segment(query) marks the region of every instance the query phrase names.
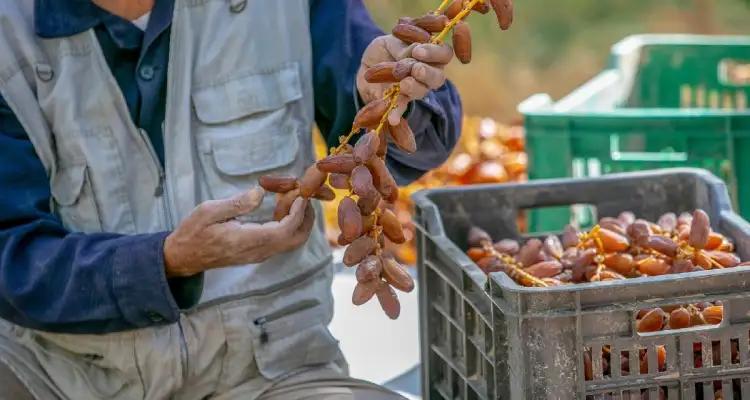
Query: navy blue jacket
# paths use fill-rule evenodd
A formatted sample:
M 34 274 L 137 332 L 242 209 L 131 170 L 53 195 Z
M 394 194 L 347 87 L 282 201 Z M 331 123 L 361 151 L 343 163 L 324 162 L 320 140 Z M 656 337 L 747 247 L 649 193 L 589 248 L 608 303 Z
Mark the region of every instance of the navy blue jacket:
M 195 279 L 168 280 L 164 273 L 163 242 L 169 232 L 138 235 L 123 235 L 111 233 L 85 234 L 67 231 L 49 209 L 50 189 L 47 175 L 26 133 L 12 112 L 0 97 L 0 317 L 26 327 L 56 332 L 81 333 L 102 333 L 139 328 L 176 321 L 180 310 L 193 306 L 201 293 Z M 63 37 L 94 29 L 104 54 L 125 98 L 134 123 L 148 132 L 151 141 L 163 163 L 163 133 L 160 128 L 165 114 L 166 78 L 173 0 L 157 0 L 147 28 L 144 32 L 132 24 L 97 7 L 89 0 L 35 0 L 35 27 L 38 36 L 46 38 Z M 355 76 L 363 51 L 371 41 L 382 33 L 374 24 L 361 0 L 311 0 L 311 12 L 316 122 L 330 144 L 335 142 L 339 134 L 348 132 L 356 109 Z M 454 87 L 449 83 L 411 106 L 408 118 L 417 138 L 420 150 L 409 158 L 398 151 L 389 156 L 388 165 L 400 184 L 410 182 L 444 161 L 460 136 L 461 103 Z

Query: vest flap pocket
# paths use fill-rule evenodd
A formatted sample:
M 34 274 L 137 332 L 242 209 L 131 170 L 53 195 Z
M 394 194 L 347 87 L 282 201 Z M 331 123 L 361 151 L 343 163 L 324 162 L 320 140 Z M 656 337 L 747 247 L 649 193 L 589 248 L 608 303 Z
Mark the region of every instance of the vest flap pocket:
M 307 366 L 326 364 L 337 360 L 341 355 L 337 342 L 325 325 L 325 307 L 318 305 L 306 309 L 287 314 L 282 317 L 267 319 L 256 320 L 255 326 L 258 336 L 256 340 L 256 360 L 260 373 L 268 379 L 274 379 Z
M 274 169 L 288 165 L 293 162 L 298 152 L 299 140 L 296 132 L 292 129 L 287 130 L 273 129 L 272 131 L 262 132 L 227 138 L 214 138 L 211 143 L 213 157 L 216 167 L 221 173 L 231 176 L 241 176 Z
M 296 62 L 281 67 L 275 70 L 248 75 L 213 85 L 195 89 L 192 94 L 192 98 L 197 118 L 205 124 L 219 124 L 224 123 L 257 113 L 279 109 L 288 103 L 302 98 L 302 88 L 300 80 L 298 65 Z
M 84 183 L 86 178 L 87 165 L 83 163 L 64 167 L 61 166 L 52 182 L 51 189 L 52 194 L 56 202 L 62 206 L 71 206 L 75 204 L 83 190 Z

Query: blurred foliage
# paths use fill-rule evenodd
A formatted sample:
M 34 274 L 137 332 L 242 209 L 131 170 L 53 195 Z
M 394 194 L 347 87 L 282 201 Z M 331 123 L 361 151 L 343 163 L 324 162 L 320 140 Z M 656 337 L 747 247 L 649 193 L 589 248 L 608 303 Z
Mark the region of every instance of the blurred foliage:
M 468 67 L 454 62 L 449 68 L 449 77 L 459 87 L 467 114 L 487 116 L 509 122 L 516 116 L 515 110 L 518 103 L 534 93 L 545 92 L 557 100 L 596 74 L 605 66 L 610 47 L 625 36 L 638 33 L 749 34 L 750 0 L 569 0 L 557 2 L 546 0 L 516 0 L 515 5 L 516 15 L 513 27 L 508 32 L 500 32 L 492 15 L 472 15 L 471 22 L 474 40 L 474 60 Z M 385 31 L 389 31 L 399 16 L 418 16 L 436 7 L 439 0 L 364 0 L 373 17 Z

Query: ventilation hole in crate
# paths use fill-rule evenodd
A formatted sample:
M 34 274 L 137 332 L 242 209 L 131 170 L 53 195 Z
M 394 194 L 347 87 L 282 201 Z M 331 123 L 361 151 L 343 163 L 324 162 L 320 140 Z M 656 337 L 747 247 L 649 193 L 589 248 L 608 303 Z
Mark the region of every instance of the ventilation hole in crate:
M 715 366 L 721 365 L 721 342 L 719 341 L 712 341 L 712 365 Z
M 740 400 L 744 397 L 742 397 L 742 392 L 741 379 L 739 378 L 734 378 L 736 379 L 732 379 L 732 386 L 733 398 L 736 400 Z
M 592 351 L 591 348 L 585 347 L 583 356 L 584 372 L 584 377 L 587 382 L 593 379 Z
M 694 368 L 703 368 L 702 355 L 702 343 L 700 342 L 693 342 L 693 352 Z
M 652 392 L 652 389 L 641 389 L 640 396 L 640 400 L 668 400 L 668 392 L 667 387 L 662 386 L 658 388 L 655 392 Z
M 692 104 L 692 90 L 691 86 L 687 84 L 683 84 L 680 88 L 680 102 L 681 108 L 690 108 Z
M 621 376 L 628 376 L 630 373 L 629 351 L 621 351 L 620 354 L 620 372 Z
M 731 340 L 730 338 L 731 360 L 731 364 L 739 364 L 740 362 L 739 345 L 739 338 L 732 338 Z
M 713 381 L 714 400 L 724 400 L 723 391 L 723 386 L 721 381 Z
M 607 378 L 611 378 L 611 360 L 610 347 L 611 346 L 607 345 L 602 347 L 601 360 L 602 367 L 603 377 Z

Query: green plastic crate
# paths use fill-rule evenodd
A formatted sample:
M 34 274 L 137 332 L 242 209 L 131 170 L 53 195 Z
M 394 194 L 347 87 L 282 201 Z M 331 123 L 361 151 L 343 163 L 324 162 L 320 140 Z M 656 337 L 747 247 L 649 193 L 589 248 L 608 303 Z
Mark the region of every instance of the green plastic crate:
M 519 106 L 519 111 L 524 115 L 529 155 L 529 175 L 530 179 L 597 176 L 610 173 L 674 167 L 696 167 L 708 169 L 726 181 L 735 206 L 745 218 L 750 218 L 750 89 L 750 36 L 650 35 L 636 35 L 627 38 L 613 46 L 609 68 L 555 104 L 546 94 L 533 95 Z M 594 220 L 596 212 L 583 205 L 529 210 L 529 232 L 543 232 L 557 230 L 574 219 L 583 226 Z

